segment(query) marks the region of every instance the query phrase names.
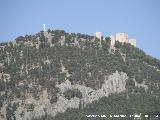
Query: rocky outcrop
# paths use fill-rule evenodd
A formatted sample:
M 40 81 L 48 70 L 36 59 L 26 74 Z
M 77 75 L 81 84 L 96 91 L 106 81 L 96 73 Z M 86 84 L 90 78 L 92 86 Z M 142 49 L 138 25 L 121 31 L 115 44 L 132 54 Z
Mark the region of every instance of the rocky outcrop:
M 110 95 L 108 94 L 114 93 L 118 93 L 123 91 L 127 89 L 125 87 L 126 81 L 128 78 L 126 74 L 122 72 L 120 74 L 117 70 L 116 72 L 109 76 L 107 81 L 106 79 L 104 82 L 104 84 L 102 84 L 102 88 L 98 90 L 94 90 L 91 88 L 80 85 L 74 85 L 73 84 L 72 89 L 74 88 L 75 90 L 75 88 L 81 91 L 83 96 L 84 105 L 85 105 L 92 102 L 92 101 L 99 100 L 97 99 L 101 98 L 105 96 L 107 97 Z
M 71 85 L 71 82 L 68 80 L 60 84 L 57 84 L 56 87 L 57 87 L 61 90 L 60 91 L 58 94 L 58 100 L 52 104 L 51 105 L 47 91 L 48 90 L 43 90 L 41 95 L 40 100 L 36 100 L 32 97 L 27 98 L 25 101 L 25 103 L 26 104 L 20 104 L 16 112 L 15 110 L 15 113 L 17 120 L 31 120 L 31 118 L 39 118 L 40 116 L 44 116 L 46 113 L 52 115 L 50 116 L 54 116 L 58 113 L 62 113 L 64 112 L 69 108 L 79 108 L 81 104 L 81 108 L 85 107 L 87 104 L 91 103 L 96 100 L 105 96 L 107 97 L 108 96 L 113 93 L 118 93 L 123 91 L 126 90 L 125 85 L 128 78 L 126 74 L 125 73 L 116 71 L 116 72 L 111 75 L 108 76 L 108 79 L 104 80 L 104 83 L 103 83 L 101 88 L 97 90 L 92 89 L 92 88 L 77 84 Z M 74 97 L 69 100 L 68 99 L 64 97 L 63 93 L 69 89 L 74 90 L 74 89 L 78 89 L 82 94 L 82 98 L 81 99 L 76 97 Z M 23 106 L 25 105 L 26 106 L 29 104 L 33 104 L 34 106 L 34 107 L 33 111 L 27 111 L 27 108 Z M 23 117 L 20 116 L 20 115 L 23 111 L 24 113 Z M 20 103 L 24 102 L 24 101 L 19 100 L 19 104 Z
M 128 78 L 126 74 L 122 72 L 120 73 L 119 74 L 117 70 L 116 72 L 109 76 L 107 81 L 106 79 L 105 82 L 102 86 L 102 89 L 105 89 L 103 90 L 109 94 L 112 93 L 118 93 L 123 91 L 127 88 L 125 88 L 126 81 Z
M 134 79 L 133 79 L 135 83 L 136 88 L 137 87 L 141 87 L 145 89 L 145 91 L 148 90 L 148 86 L 147 86 L 145 81 L 141 82 L 143 83 L 139 83 Z
M 68 80 L 66 80 L 66 81 L 62 83 L 57 85 L 58 88 L 60 88 L 60 92 L 63 93 L 69 89 L 73 88 L 72 87 L 71 82 Z
M 98 90 L 95 90 L 89 87 L 87 87 L 83 85 L 75 84 L 76 85 L 71 85 L 71 82 L 68 80 L 67 80 L 64 82 L 56 86 L 60 88 L 60 92 L 63 93 L 69 89 L 78 89 L 82 94 L 81 102 L 82 100 L 84 106 L 88 104 L 89 103 L 91 103 L 96 100 L 105 96 L 109 96 L 109 94 L 114 93 L 118 93 L 123 91 L 127 89 L 125 87 L 126 81 L 128 78 L 126 74 L 122 72 L 120 74 L 117 70 L 116 72 L 109 76 L 107 80 L 104 81 L 104 84 L 102 84 L 102 88 Z M 61 105 L 66 103 L 64 102 L 62 102 Z M 74 101 L 75 100 L 71 101 L 74 102 Z
M 48 40 L 48 44 L 49 42 L 51 46 L 52 43 L 52 38 L 53 38 L 52 34 L 47 32 L 46 30 L 44 33 L 44 35 Z

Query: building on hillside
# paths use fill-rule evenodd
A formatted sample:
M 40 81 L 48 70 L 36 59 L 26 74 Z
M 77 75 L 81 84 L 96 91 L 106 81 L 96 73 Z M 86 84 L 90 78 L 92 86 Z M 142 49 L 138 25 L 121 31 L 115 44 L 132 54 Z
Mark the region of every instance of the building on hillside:
M 115 37 L 115 39 L 116 41 L 128 43 L 128 34 L 123 32 L 124 33 L 117 33 Z
M 101 40 L 102 42 L 102 36 L 101 32 L 96 32 L 95 35 L 95 37 L 99 39 L 99 47 L 102 47 Z
M 111 39 L 110 44 L 113 49 L 115 42 L 115 36 L 111 35 L 113 36 L 110 36 L 110 41 Z
M 134 46 L 136 46 L 136 39 L 132 39 L 134 38 L 130 39 L 129 38 L 129 43 Z
M 111 48 L 114 48 L 115 41 L 118 41 L 122 43 L 129 43 L 135 47 L 136 47 L 136 39 L 130 39 L 128 38 L 128 34 L 124 32 L 120 33 L 118 33 L 114 36 L 110 36 L 111 42 L 110 46 L 111 44 Z
M 101 40 L 102 36 L 101 32 L 97 32 L 95 33 L 95 37 L 96 37 Z

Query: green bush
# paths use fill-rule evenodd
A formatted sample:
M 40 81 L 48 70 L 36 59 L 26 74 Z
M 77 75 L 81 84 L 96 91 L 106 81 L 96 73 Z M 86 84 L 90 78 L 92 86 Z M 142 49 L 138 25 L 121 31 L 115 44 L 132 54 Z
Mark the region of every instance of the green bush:
M 142 83 L 143 81 L 143 76 L 139 74 L 136 74 L 135 77 L 135 79 L 138 83 Z
M 135 83 L 133 79 L 129 78 L 128 77 L 126 84 L 126 88 L 129 89 L 135 87 Z
M 67 90 L 67 91 L 63 93 L 66 98 L 70 100 L 70 99 L 75 97 L 80 98 L 82 98 L 82 94 L 78 89 L 74 89 L 72 90 L 71 89 Z

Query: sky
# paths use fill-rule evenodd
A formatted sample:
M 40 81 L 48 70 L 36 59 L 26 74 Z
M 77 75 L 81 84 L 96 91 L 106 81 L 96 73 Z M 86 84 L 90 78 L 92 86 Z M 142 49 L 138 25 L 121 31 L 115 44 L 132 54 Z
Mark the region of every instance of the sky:
M 42 30 L 43 30 L 43 24 L 46 24 L 46 27 L 50 29 L 59 29 L 67 31 L 65 32 L 83 33 L 87 34 L 92 35 L 97 31 L 102 32 L 103 36 L 107 36 L 114 35 L 119 32 L 125 32 L 129 34 L 129 38 L 136 38 L 137 42 L 137 47 L 143 50 L 148 54 L 159 59 L 160 59 L 160 37 L 157 36 L 160 35 L 160 0 L 0 0 L 0 42 L 11 41 L 17 37 L 21 35 L 34 34 Z

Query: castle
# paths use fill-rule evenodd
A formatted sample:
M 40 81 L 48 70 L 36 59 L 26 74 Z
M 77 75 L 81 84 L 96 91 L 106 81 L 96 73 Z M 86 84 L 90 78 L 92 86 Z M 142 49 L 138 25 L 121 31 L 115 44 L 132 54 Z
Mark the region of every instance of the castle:
M 120 33 L 117 33 L 115 36 L 113 35 L 110 36 L 111 44 L 110 43 L 111 47 L 114 47 L 115 42 L 118 41 L 122 43 L 129 43 L 135 47 L 136 47 L 136 39 L 133 38 L 129 39 L 128 34 L 124 32 Z M 101 32 L 96 32 L 95 34 L 95 38 L 96 37 L 101 40 L 102 39 L 102 35 Z
M 95 37 L 96 37 L 101 40 L 102 36 L 101 32 L 97 32 L 95 33 Z

